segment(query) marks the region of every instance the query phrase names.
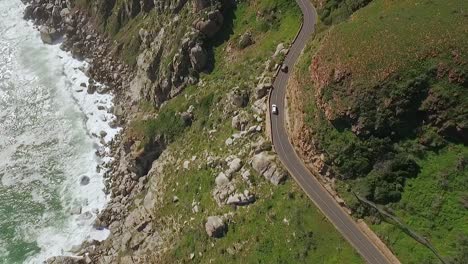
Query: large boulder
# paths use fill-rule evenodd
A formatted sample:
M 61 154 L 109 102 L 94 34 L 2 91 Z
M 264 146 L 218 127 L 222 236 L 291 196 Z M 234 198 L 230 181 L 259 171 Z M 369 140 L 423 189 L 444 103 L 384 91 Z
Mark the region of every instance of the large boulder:
M 233 194 L 227 199 L 226 204 L 230 205 L 234 205 L 241 206 L 247 205 L 254 202 L 255 200 L 255 195 L 251 194 L 248 190 L 246 190 L 242 193 L 237 193 Z
M 31 19 L 33 17 L 34 7 L 31 5 L 29 5 L 25 7 L 23 15 L 23 18 L 27 20 Z
M 30 13 L 29 9 L 26 14 L 30 17 L 24 17 L 27 19 L 31 19 L 41 23 L 45 22 L 49 18 L 49 14 L 44 7 L 45 6 L 37 5 L 32 5 L 32 9 L 33 9 L 32 13 Z
M 280 54 L 286 55 L 286 54 L 288 51 L 287 47 L 286 49 L 284 43 L 279 43 L 281 44 L 278 44 L 275 52 L 273 56 L 271 57 L 275 58 Z
M 205 229 L 208 235 L 211 237 L 219 238 L 224 236 L 227 231 L 227 226 L 226 224 L 221 217 L 217 216 L 209 216 L 205 225 Z
M 235 191 L 235 188 L 233 184 L 230 180 L 231 175 L 227 175 L 223 172 L 220 172 L 216 178 L 215 181 L 216 185 L 212 193 L 212 195 L 214 199 L 219 206 L 223 205 L 228 197 Z
M 210 12 L 209 12 L 206 19 L 199 19 L 194 22 L 194 28 L 195 28 L 204 34 L 209 37 L 213 37 L 221 28 L 224 21 L 224 18 L 222 14 L 219 10 L 215 10 Z
M 265 77 L 267 78 L 263 78 L 262 80 L 257 86 L 254 91 L 254 94 L 256 99 L 260 99 L 267 95 L 269 90 L 273 87 L 272 81 L 270 77 Z
M 249 117 L 247 113 L 245 112 L 241 112 L 232 118 L 232 120 L 231 124 L 233 128 L 238 130 L 241 131 L 245 130 L 246 129 L 249 122 Z
M 47 26 L 43 26 L 42 28 L 41 26 L 40 33 L 41 39 L 44 43 L 48 44 L 52 44 L 60 38 L 60 33 L 56 30 Z
M 52 24 L 55 26 L 59 26 L 62 21 L 61 13 L 61 8 L 57 6 L 54 6 L 51 13 L 52 15 Z
M 216 178 L 215 177 L 215 182 L 218 187 L 221 187 L 226 185 L 229 184 L 229 179 L 224 172 L 220 172 Z
M 236 157 L 237 158 L 232 159 L 228 164 L 229 168 L 228 169 L 228 173 L 231 174 L 239 171 L 242 167 L 242 161 L 241 159 Z
M 228 94 L 228 102 L 230 102 L 230 104 L 236 107 L 246 107 L 249 101 L 249 95 L 244 91 L 238 89 L 240 88 L 236 87 L 234 90 L 229 93 Z
M 275 161 L 275 156 L 271 155 L 266 152 L 262 152 L 255 155 L 252 160 L 252 166 L 254 170 L 275 185 L 281 184 L 285 180 L 287 176 L 287 172 L 278 166 Z
M 190 53 L 189 55 L 191 64 L 193 69 L 197 71 L 201 71 L 206 67 L 208 60 L 207 54 L 205 50 L 201 47 L 202 46 L 198 44 L 196 45 L 190 49 Z
M 62 18 L 66 17 L 70 15 L 70 10 L 67 8 L 65 8 L 60 11 L 60 15 Z
M 182 122 L 183 122 L 185 126 L 190 126 L 192 124 L 194 117 L 195 116 L 191 113 L 187 112 L 184 112 L 180 114 Z
M 252 45 L 254 42 L 252 36 L 253 35 L 249 32 L 247 32 L 242 35 L 241 35 L 238 43 L 238 47 L 241 49 L 243 49 L 247 47 L 248 46 Z
M 254 92 L 255 97 L 256 99 L 260 99 L 267 95 L 268 93 L 269 87 L 262 84 L 259 84 L 256 88 Z

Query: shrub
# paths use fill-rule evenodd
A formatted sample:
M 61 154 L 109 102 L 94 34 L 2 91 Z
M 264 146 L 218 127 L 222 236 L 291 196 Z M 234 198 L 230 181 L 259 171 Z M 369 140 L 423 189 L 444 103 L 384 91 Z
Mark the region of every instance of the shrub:
M 328 25 L 335 24 L 341 22 L 345 20 L 353 13 L 359 9 L 365 6 L 373 0 L 327 0 L 325 4 L 323 9 L 319 10 L 320 19 L 324 24 Z
M 160 113 L 156 119 L 149 123 L 147 127 L 147 133 L 153 137 L 158 134 L 162 134 L 166 136 L 169 140 L 173 140 L 177 136 L 183 132 L 185 125 L 182 119 L 174 111 L 168 110 L 170 111 L 164 111 Z
M 144 143 L 140 146 L 144 148 L 147 144 L 151 144 L 157 136 L 163 136 L 166 141 L 168 142 L 172 141 L 179 135 L 183 132 L 185 128 L 185 124 L 181 117 L 172 110 L 167 110 L 160 112 L 157 118 L 153 119 L 143 120 L 139 120 L 135 121 L 131 124 L 130 129 L 129 135 L 133 137 L 142 141 Z
M 215 101 L 215 97 L 214 93 L 210 93 L 202 98 L 196 106 L 195 105 L 196 117 L 197 121 L 196 126 L 200 129 L 208 128 L 212 127 L 214 121 L 211 117 L 210 119 L 210 114 L 213 104 Z
M 401 198 L 401 193 L 404 187 L 406 179 L 416 177 L 420 169 L 417 163 L 406 155 L 401 154 L 394 157 L 394 158 L 377 163 L 364 181 L 367 189 L 365 195 L 365 197 L 378 203 L 383 204 L 398 202 Z

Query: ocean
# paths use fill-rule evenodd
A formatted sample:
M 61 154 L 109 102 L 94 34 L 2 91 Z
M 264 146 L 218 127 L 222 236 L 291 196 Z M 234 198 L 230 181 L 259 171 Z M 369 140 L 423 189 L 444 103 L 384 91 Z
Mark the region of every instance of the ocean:
M 83 70 L 88 64 L 72 59 L 69 54 L 59 49 L 59 45 L 43 45 L 37 30 L 32 24 L 22 19 L 23 5 L 20 0 L 0 0 L 0 264 L 33 263 L 41 263 L 48 257 L 56 255 L 72 255 L 71 249 L 87 239 L 103 240 L 108 236 L 108 230 L 97 230 L 91 227 L 98 211 L 104 208 L 108 198 L 103 191 L 104 187 L 102 172 L 98 173 L 96 167 L 110 160 L 110 157 L 98 158 L 95 153 L 98 148 L 108 154 L 109 149 L 100 143 L 99 135 L 102 130 L 108 132 L 103 141 L 109 142 L 119 130 L 110 128 L 109 122 L 115 118 L 108 110 L 112 107 L 112 95 L 88 94 L 80 84 L 88 82 Z M 97 105 L 103 106 L 104 110 L 98 110 Z M 84 184 L 88 178 L 90 183 Z

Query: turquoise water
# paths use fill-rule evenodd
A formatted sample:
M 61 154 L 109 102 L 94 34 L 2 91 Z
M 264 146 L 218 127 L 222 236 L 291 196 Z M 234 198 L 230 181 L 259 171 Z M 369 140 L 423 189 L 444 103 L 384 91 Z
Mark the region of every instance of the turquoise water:
M 102 193 L 102 180 L 95 170 L 98 161 L 94 154 L 96 146 L 87 129 L 85 115 L 72 95 L 74 80 L 70 80 L 66 72 L 72 68 L 66 66 L 65 54 L 60 54 L 57 47 L 49 47 L 42 44 L 36 30 L 22 19 L 23 6 L 19 0 L 0 0 L 0 264 L 27 263 L 41 263 L 45 257 L 58 254 L 66 254 L 70 247 L 91 236 L 91 225 L 94 215 L 90 213 L 92 207 L 101 209 L 105 202 L 105 197 Z M 90 209 L 87 215 L 70 215 L 71 209 L 78 206 L 83 206 L 83 211 Z M 92 179 L 90 186 L 80 186 L 79 180 L 84 174 Z

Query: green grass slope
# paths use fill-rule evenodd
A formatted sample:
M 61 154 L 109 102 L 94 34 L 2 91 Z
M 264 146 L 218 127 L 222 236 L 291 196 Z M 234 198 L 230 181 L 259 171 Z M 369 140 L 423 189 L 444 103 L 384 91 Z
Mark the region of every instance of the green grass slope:
M 332 26 L 321 24 L 320 31 L 312 42 L 301 60 L 295 73 L 303 94 L 304 121 L 310 132 L 309 137 L 302 140 L 315 142 L 317 147 L 325 154 L 325 160 L 339 176 L 338 190 L 352 208 L 357 216 L 365 216 L 374 229 L 395 252 L 403 263 L 438 263 L 437 258 L 429 250 L 412 239 L 398 228 L 381 220 L 376 212 L 359 203 L 351 191 L 356 193 L 385 207 L 409 225 L 413 230 L 429 239 L 446 260 L 455 263 L 467 263 L 468 214 L 467 197 L 468 167 L 467 129 L 468 105 L 468 2 L 460 0 L 449 1 L 435 0 L 374 0 L 356 12 L 347 20 Z M 323 18 L 334 13 L 322 9 L 318 11 Z

